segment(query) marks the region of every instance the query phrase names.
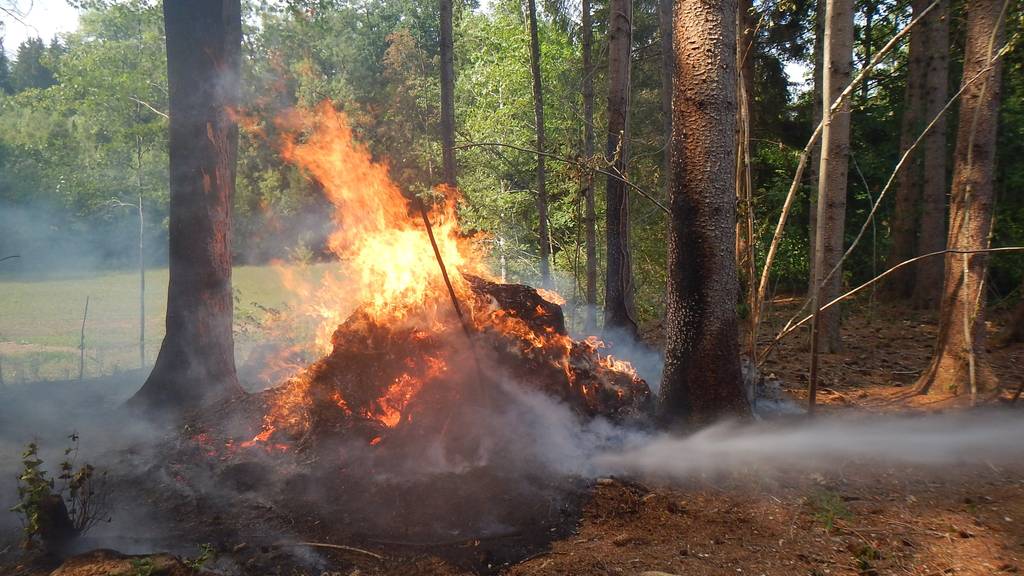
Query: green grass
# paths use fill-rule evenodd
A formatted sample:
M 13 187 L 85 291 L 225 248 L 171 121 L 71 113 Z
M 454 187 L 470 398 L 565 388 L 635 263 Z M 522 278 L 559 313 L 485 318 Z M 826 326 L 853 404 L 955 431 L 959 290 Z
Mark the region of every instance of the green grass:
M 137 271 L 26 281 L 0 280 L 0 358 L 3 381 L 8 383 L 77 377 L 79 358 L 78 345 L 85 299 L 89 296 L 89 308 L 86 329 L 86 376 L 99 376 L 139 367 L 139 280 Z M 244 266 L 233 269 L 233 281 L 237 304 L 235 308 L 236 325 L 249 315 L 259 316 L 263 313 L 254 303 L 264 307 L 279 308 L 287 303 L 289 295 L 273 267 Z M 150 366 L 158 351 L 164 332 L 168 272 L 166 268 L 146 270 L 146 362 Z M 327 268 L 325 264 L 309 267 L 308 275 L 317 275 Z M 240 343 L 244 347 L 246 336 L 239 335 Z

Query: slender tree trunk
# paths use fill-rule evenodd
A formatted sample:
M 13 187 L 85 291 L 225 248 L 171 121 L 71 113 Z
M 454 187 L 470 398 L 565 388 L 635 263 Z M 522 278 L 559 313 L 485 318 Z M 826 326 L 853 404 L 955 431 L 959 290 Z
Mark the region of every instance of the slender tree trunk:
M 964 91 L 960 105 L 950 205 L 950 222 L 947 246 L 952 249 L 981 249 L 988 246 L 993 216 L 993 186 L 1002 68 L 1000 61 Z M 985 344 L 984 310 L 985 306 L 984 282 L 989 257 L 985 254 L 948 255 L 946 259 L 939 328 L 934 358 L 917 383 L 921 394 L 933 390 L 963 392 L 969 389 L 987 389 L 997 384 L 984 358 Z M 968 5 L 963 75 L 964 82 L 983 72 L 1003 42 L 1004 28 L 1000 18 L 1003 0 L 970 0 Z
M 586 332 L 591 333 L 597 330 L 596 308 L 597 304 L 597 245 L 595 195 L 593 171 L 587 170 L 584 176 L 586 266 L 586 307 L 584 328 Z M 584 156 L 588 162 L 594 157 L 595 151 L 594 118 L 594 90 L 593 83 L 594 69 L 592 59 L 593 33 L 591 6 L 590 0 L 582 0 L 581 7 L 583 66 L 582 93 L 584 118 Z
M 527 0 L 528 10 L 528 22 L 530 38 L 530 51 L 536 133 L 537 165 L 536 169 L 537 187 L 538 232 L 539 236 L 541 282 L 544 287 L 551 287 L 550 257 L 551 251 L 548 224 L 548 201 L 546 189 L 544 108 L 540 60 L 540 48 L 536 9 L 536 0 Z
M 737 134 L 737 168 L 736 181 L 737 203 L 741 207 L 737 221 L 736 237 L 737 241 L 736 253 L 738 269 L 745 271 L 751 240 L 748 236 L 746 213 L 748 194 L 745 168 L 750 159 L 746 157 L 749 146 L 751 121 L 750 117 L 753 89 L 753 58 L 754 24 L 751 12 L 753 5 L 752 0 L 737 0 L 736 22 L 737 32 L 736 38 L 737 70 L 738 74 L 737 93 L 738 108 L 736 128 Z M 740 281 L 744 285 L 742 275 Z
M 920 235 L 918 241 L 917 252 L 922 254 L 944 249 L 947 177 L 946 120 L 943 114 L 923 141 L 923 183 L 921 195 Z M 949 40 L 949 0 L 942 0 L 941 4 L 930 12 L 925 30 L 927 37 L 927 70 L 924 84 L 925 120 L 935 117 L 945 106 L 948 96 Z M 917 264 L 913 299 L 915 307 L 931 309 L 938 307 L 941 299 L 944 259 L 930 258 Z
M 453 17 L 452 0 L 440 0 L 440 11 L 439 34 L 441 73 L 441 116 L 440 121 L 442 144 L 443 178 L 446 185 L 452 187 L 456 187 L 455 132 L 454 89 L 455 79 L 453 53 Z
M 1024 342 L 1024 284 L 1022 284 L 1021 290 L 1022 296 L 1011 316 L 1010 323 L 1006 326 L 1001 335 L 1001 340 L 1003 344 L 1007 344 L 1015 342 Z
M 822 110 L 824 120 L 819 175 L 815 263 L 814 270 L 815 285 L 819 302 L 828 302 L 840 294 L 843 275 L 839 269 L 824 286 L 821 281 L 836 265 L 843 254 L 850 125 L 850 106 L 848 98 L 831 118 L 827 117 L 830 105 L 837 99 L 851 80 L 853 51 L 853 0 L 828 0 L 824 48 L 825 55 L 824 64 L 823 93 L 826 97 Z M 829 353 L 840 349 L 839 312 L 837 305 L 821 313 L 818 318 L 819 331 L 824 335 L 821 350 Z
M 891 267 L 922 252 L 917 248 L 919 208 L 922 195 L 921 182 L 921 154 L 915 153 L 909 159 L 898 175 L 894 213 L 892 220 L 892 237 L 886 264 Z M 900 152 L 902 156 L 917 138 L 923 128 L 925 103 L 925 81 L 927 73 L 926 52 L 928 48 L 927 33 L 928 21 L 923 21 L 910 32 L 909 51 L 903 114 L 901 120 Z M 885 291 L 888 298 L 904 299 L 912 296 L 914 284 L 914 269 L 912 265 L 896 271 L 885 285 Z M 929 4 L 928 0 L 911 0 L 913 17 L 917 17 Z
M 609 175 L 606 181 L 606 243 L 607 259 L 605 293 L 605 330 L 622 331 L 634 337 L 637 333 L 633 304 L 634 291 L 630 247 L 629 200 L 625 184 L 618 178 Z M 632 14 L 632 0 L 611 0 L 609 8 L 609 38 L 608 53 L 609 71 L 607 156 L 612 161 L 611 172 L 626 177 L 629 158 Z
M 864 19 L 863 36 L 862 40 L 864 53 L 864 62 L 865 66 L 871 61 L 873 54 L 873 22 L 875 14 L 877 10 L 877 6 L 874 2 L 869 0 L 864 4 Z M 861 95 L 861 99 L 866 101 L 869 94 L 870 76 L 864 78 L 860 88 Z
M 671 189 L 671 167 L 672 96 L 674 77 L 674 60 L 672 44 L 673 32 L 672 34 L 673 0 L 659 0 L 658 11 L 659 33 L 661 37 L 661 109 L 663 117 L 663 133 L 665 150 L 663 154 L 664 190 L 667 197 Z
M 169 233 L 169 278 L 166 331 L 153 371 L 131 402 L 137 406 L 172 411 L 240 392 L 236 374 L 233 349 L 230 233 L 231 229 L 230 206 L 234 189 L 237 148 L 237 127 L 230 114 L 237 101 L 241 27 L 240 0 L 180 0 L 163 4 L 166 34 L 170 115 L 169 132 L 170 178 Z
M 677 0 L 674 13 L 674 48 L 677 74 L 673 99 L 673 185 L 670 200 L 665 368 L 660 394 L 660 413 L 666 423 L 704 424 L 724 415 L 749 415 L 750 409 L 744 394 L 739 359 L 738 329 L 735 309 L 737 278 L 734 253 L 735 192 L 730 172 L 735 165 L 736 68 L 735 0 L 708 3 L 697 0 Z
M 816 249 L 817 217 L 817 192 L 819 185 L 819 171 L 821 147 L 819 138 L 813 146 L 807 169 L 811 192 L 809 193 L 808 232 L 809 251 L 808 256 L 809 267 L 808 284 L 808 292 L 812 293 L 814 289 L 814 268 Z M 813 122 L 814 128 L 822 122 L 823 92 L 825 9 L 826 0 L 816 0 L 813 84 Z

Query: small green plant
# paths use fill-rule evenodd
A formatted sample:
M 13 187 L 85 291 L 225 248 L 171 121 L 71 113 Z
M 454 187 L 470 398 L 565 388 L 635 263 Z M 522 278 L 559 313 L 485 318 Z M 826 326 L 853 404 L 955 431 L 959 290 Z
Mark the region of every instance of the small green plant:
M 877 570 L 874 567 L 874 563 L 878 562 L 882 557 L 881 552 L 873 546 L 866 544 L 857 549 L 855 556 L 857 569 L 862 574 L 877 574 Z
M 129 576 L 150 576 L 154 573 L 155 567 L 153 560 L 148 557 L 144 558 L 134 559 L 131 560 L 132 572 Z
M 216 560 L 217 552 L 211 543 L 204 543 L 199 546 L 199 555 L 194 558 L 190 558 L 184 559 L 184 564 L 189 568 L 196 571 L 202 570 L 206 565 L 208 563 Z
M 76 468 L 79 436 L 73 433 L 68 437 L 72 444 L 64 452 L 65 459 L 60 463 L 60 474 L 55 478 L 49 477 L 43 466 L 38 446 L 35 442 L 28 444 L 22 455 L 22 470 L 18 478 L 18 503 L 10 509 L 21 516 L 23 528 L 23 547 L 32 548 L 40 541 L 52 536 L 57 538 L 80 535 L 86 532 L 101 520 L 108 519 L 107 493 L 105 483 L 106 473 L 98 474 L 92 465 L 86 464 Z
M 810 502 L 814 510 L 814 515 L 815 519 L 822 523 L 827 533 L 830 532 L 835 528 L 836 521 L 842 519 L 844 520 L 852 518 L 852 514 L 847 507 L 841 496 L 832 491 L 824 490 L 811 497 Z

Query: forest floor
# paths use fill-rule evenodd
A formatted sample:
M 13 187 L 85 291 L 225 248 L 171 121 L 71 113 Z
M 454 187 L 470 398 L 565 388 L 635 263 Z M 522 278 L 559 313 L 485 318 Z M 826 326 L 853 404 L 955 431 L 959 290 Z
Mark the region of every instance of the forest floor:
M 284 561 L 275 569 L 272 556 L 244 574 L 273 575 L 469 574 L 548 575 L 728 575 L 989 575 L 1024 573 L 1024 462 L 1013 465 L 976 464 L 936 467 L 886 464 L 852 459 L 841 466 L 817 471 L 746 469 L 715 475 L 697 475 L 683 482 L 602 478 L 586 487 L 581 508 L 567 520 L 567 528 L 547 538 L 551 543 L 508 564 L 477 561 L 471 567 L 457 558 L 483 557 L 478 551 L 494 543 L 470 540 L 432 551 L 354 543 L 384 556 L 384 561 L 345 550 L 320 550 L 326 569 L 304 570 Z M 851 307 L 844 321 L 844 352 L 822 356 L 822 418 L 851 417 L 876 413 L 968 410 L 966 398 L 942 394 L 909 398 L 906 393 L 929 360 L 936 327 L 933 315 L 885 305 Z M 785 392 L 799 402 L 805 397 L 807 355 L 806 335 L 792 334 L 763 366 L 764 374 L 781 379 Z M 1006 389 L 1015 389 L 1024 377 L 1024 344 L 990 348 L 987 358 Z M 10 538 L 0 539 L 0 574 L 37 576 L 50 572 L 20 561 Z M 135 558 L 106 571 L 68 570 L 60 576 L 192 574 L 180 565 L 167 572 L 138 570 L 148 565 Z M 220 553 L 239 567 L 254 552 L 242 541 L 222 543 Z M 794 302 L 780 301 L 772 318 L 778 326 L 795 310 Z M 991 331 L 994 336 L 1001 326 L 993 321 Z

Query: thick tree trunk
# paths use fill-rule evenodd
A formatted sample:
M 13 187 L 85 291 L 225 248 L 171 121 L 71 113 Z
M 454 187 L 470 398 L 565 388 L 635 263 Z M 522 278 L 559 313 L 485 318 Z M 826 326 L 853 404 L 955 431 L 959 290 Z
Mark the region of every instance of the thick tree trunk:
M 1001 64 L 997 61 L 990 71 L 974 82 L 964 92 L 960 104 L 950 206 L 950 223 L 947 246 L 951 249 L 974 250 L 988 247 L 993 215 L 993 183 L 1001 83 Z M 970 389 L 973 380 L 979 391 L 992 387 L 996 382 L 984 359 L 985 345 L 984 311 L 985 307 L 984 281 L 989 257 L 985 254 L 963 255 L 951 254 L 946 257 L 939 329 L 934 359 L 918 381 L 918 389 L 922 394 L 934 389 L 961 393 Z M 983 72 L 1002 43 L 1004 30 L 999 19 L 1003 0 L 971 0 L 968 4 L 963 76 L 964 83 Z
M 545 287 L 551 287 L 550 257 L 551 253 L 550 238 L 548 227 L 548 201 L 546 189 L 544 109 L 540 59 L 540 48 L 536 9 L 536 0 L 527 0 L 528 10 L 528 23 L 530 38 L 530 52 L 536 134 L 537 165 L 536 169 L 537 187 L 538 232 L 539 240 L 541 284 Z
M 236 376 L 232 335 L 233 305 L 230 241 L 231 223 L 230 206 L 234 190 L 238 132 L 230 111 L 237 103 L 241 27 L 240 0 L 181 0 L 163 4 L 166 34 L 170 115 L 169 130 L 170 182 L 169 232 L 169 281 L 165 336 L 152 373 L 130 402 L 144 407 L 171 411 L 241 392 Z
M 441 72 L 441 114 L 440 123 L 442 143 L 442 155 L 444 183 L 451 187 L 456 187 L 455 132 L 454 91 L 455 79 L 453 53 L 453 17 L 452 0 L 440 0 L 439 40 Z
M 670 206 L 665 366 L 660 395 L 660 414 L 666 423 L 704 424 L 724 415 L 750 415 L 743 387 L 739 359 L 738 331 L 736 312 L 737 276 L 734 257 L 735 191 L 730 173 L 735 165 L 735 145 L 736 87 L 735 0 L 708 3 L 697 0 L 677 0 L 674 13 L 674 49 L 677 74 L 673 99 L 673 183 Z
M 584 327 L 586 332 L 593 333 L 597 328 L 596 308 L 597 304 L 597 246 L 595 194 L 593 172 L 588 170 L 584 175 L 585 229 L 586 259 L 586 306 Z M 593 83 L 594 69 L 592 60 L 593 30 L 590 0 L 582 0 L 581 7 L 582 14 L 581 23 L 583 68 L 582 91 L 584 119 L 584 157 L 589 162 L 595 155 L 594 114 L 594 90 Z
M 816 250 L 817 215 L 817 192 L 819 184 L 819 176 L 818 171 L 820 163 L 821 139 L 819 138 L 813 145 L 807 168 L 810 189 L 808 207 L 808 260 L 809 264 L 808 287 L 808 294 L 814 290 L 814 266 Z M 813 128 L 822 122 L 823 91 L 824 38 L 825 22 L 825 6 L 826 0 L 816 0 L 815 23 L 814 59 L 813 82 Z
M 830 106 L 851 81 L 853 37 L 853 0 L 828 0 L 827 7 L 824 52 L 823 94 L 826 98 L 822 108 L 824 121 L 819 176 L 814 276 L 819 303 L 830 301 L 841 293 L 842 271 L 838 269 L 824 285 L 823 280 L 839 261 L 843 253 L 850 129 L 850 107 L 849 98 L 829 119 L 827 115 Z M 823 352 L 834 352 L 840 348 L 839 307 L 835 305 L 818 315 L 818 328 L 823 337 L 820 348 Z
M 946 122 L 943 114 L 923 141 L 923 183 L 921 195 L 921 210 L 917 254 L 923 254 L 943 250 L 946 233 L 945 223 L 947 175 Z M 948 96 L 949 40 L 949 0 L 942 0 L 939 6 L 932 10 L 927 17 L 925 32 L 927 36 L 927 51 L 926 78 L 924 82 L 925 123 L 936 116 L 945 106 Z M 941 298 L 944 260 L 939 258 L 928 258 L 917 264 L 914 286 L 913 301 L 916 307 L 930 309 L 938 307 Z
M 908 160 L 898 175 L 894 213 L 892 220 L 892 238 L 886 262 L 891 267 L 911 258 L 920 251 L 917 247 L 919 214 L 919 205 L 922 197 L 921 180 L 921 153 L 915 153 Z M 925 82 L 927 74 L 928 26 L 926 21 L 921 23 L 910 32 L 909 51 L 903 114 L 901 120 L 900 153 L 904 155 L 923 129 L 925 105 Z M 913 265 L 896 271 L 885 285 L 885 292 L 889 298 L 904 299 L 912 296 L 914 284 Z M 912 17 L 917 17 L 929 4 L 928 0 L 912 0 Z
M 605 293 L 605 331 L 622 331 L 635 337 L 637 330 L 633 307 L 634 292 L 630 248 L 629 198 L 624 182 L 618 177 L 608 176 L 606 183 L 606 243 L 607 259 Z M 611 173 L 626 177 L 629 154 L 629 130 L 632 20 L 632 0 L 612 0 L 609 7 L 609 38 L 608 55 L 609 69 L 607 157 L 612 161 Z

